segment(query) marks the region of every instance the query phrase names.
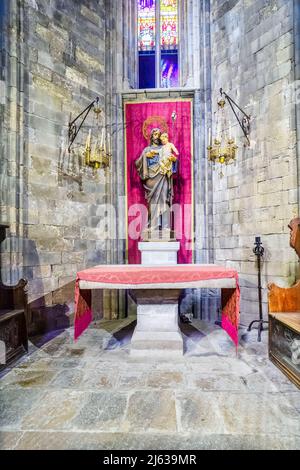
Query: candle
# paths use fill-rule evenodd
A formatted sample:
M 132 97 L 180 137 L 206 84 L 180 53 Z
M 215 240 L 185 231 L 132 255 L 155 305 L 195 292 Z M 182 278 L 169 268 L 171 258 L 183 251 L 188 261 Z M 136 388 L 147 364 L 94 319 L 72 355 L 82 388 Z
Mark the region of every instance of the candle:
M 229 119 L 229 139 L 232 139 L 232 131 L 231 126 L 231 122 Z
M 208 133 L 208 144 L 211 145 L 211 128 L 209 128 Z
M 255 236 L 255 243 L 261 243 L 261 237 L 259 236 Z
M 106 137 L 104 129 L 103 130 L 103 137 L 104 143 L 103 148 L 104 150 L 104 154 L 106 154 Z
M 86 148 L 89 148 L 91 144 L 91 129 L 89 129 L 89 131 L 86 143 Z
M 100 145 L 102 149 L 104 146 L 104 140 L 105 136 L 104 131 L 104 126 L 102 129 L 101 140 Z
M 110 156 L 111 152 L 111 142 L 110 135 L 111 134 L 107 133 L 107 137 L 108 149 L 108 153 Z

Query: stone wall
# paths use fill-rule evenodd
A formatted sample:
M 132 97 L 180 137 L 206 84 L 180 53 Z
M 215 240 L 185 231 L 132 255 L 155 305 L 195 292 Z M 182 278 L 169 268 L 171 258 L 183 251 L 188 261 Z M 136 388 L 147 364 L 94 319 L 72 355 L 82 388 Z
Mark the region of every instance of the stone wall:
M 240 276 L 242 300 L 241 306 L 242 320 L 246 324 L 258 314 L 257 293 L 257 269 L 254 256 L 252 252 L 255 235 L 260 235 L 266 251 L 263 265 L 264 307 L 266 312 L 267 291 L 266 284 L 272 281 L 282 285 L 292 284 L 297 274 L 296 256 L 289 246 L 288 221 L 299 213 L 296 141 L 295 106 L 293 4 L 291 0 L 272 0 L 226 1 L 216 0 L 211 2 L 212 88 L 212 105 L 215 112 L 220 86 L 251 116 L 251 147 L 243 147 L 242 131 L 235 125 L 233 134 L 237 137 L 239 147 L 237 163 L 225 169 L 223 178 L 219 177 L 218 171 L 214 171 L 214 256 L 217 263 L 237 268 Z M 231 110 L 228 115 L 233 125 L 234 119 Z
M 100 105 L 103 109 L 107 101 L 107 81 L 106 20 L 107 6 L 104 0 L 91 1 L 51 0 L 26 0 L 7 2 L 7 34 L 3 35 L 3 54 L 6 73 L 5 80 L 4 107 L 6 115 L 1 127 L 6 140 L 2 148 L 1 163 L 3 198 L 1 202 L 1 220 L 10 224 L 9 236 L 3 247 L 3 260 L 5 267 L 2 274 L 5 282 L 14 283 L 22 276 L 29 280 L 29 300 L 32 308 L 46 312 L 46 322 L 51 322 L 51 310 L 71 314 L 74 292 L 74 280 L 76 271 L 98 263 L 105 263 L 108 257 L 107 242 L 103 222 L 103 206 L 107 201 L 111 183 L 110 172 L 103 170 L 94 171 L 83 167 L 77 151 L 69 156 L 66 149 L 69 117 L 81 112 L 97 95 L 100 99 Z M 84 142 L 85 129 L 76 142 Z M 95 125 L 94 119 L 91 115 L 86 124 Z M 103 114 L 103 124 L 107 123 L 107 117 Z

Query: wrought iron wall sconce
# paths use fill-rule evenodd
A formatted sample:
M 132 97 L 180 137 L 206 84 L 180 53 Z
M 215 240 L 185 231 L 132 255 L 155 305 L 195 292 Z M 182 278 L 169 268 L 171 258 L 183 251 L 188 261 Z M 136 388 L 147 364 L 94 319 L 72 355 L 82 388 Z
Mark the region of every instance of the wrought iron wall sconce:
M 247 142 L 247 145 L 250 146 L 250 142 L 249 138 L 250 132 L 250 115 L 247 115 L 244 110 L 242 110 L 238 104 L 226 93 L 224 92 L 222 88 L 220 90 L 221 97 L 223 95 L 228 102 L 240 127 L 242 130 Z M 242 119 L 239 117 L 235 109 L 236 108 L 241 112 L 243 116 Z
M 69 122 L 68 135 L 69 142 L 68 143 L 68 152 L 70 153 L 74 142 L 78 134 L 91 110 L 93 110 L 96 116 L 98 125 L 97 126 L 97 134 L 94 145 L 92 142 L 92 131 L 90 128 L 86 141 L 85 147 L 83 152 L 85 165 L 96 169 L 109 167 L 112 154 L 111 153 L 111 145 L 110 136 L 107 137 L 104 126 L 102 127 L 101 136 L 100 138 L 99 117 L 102 111 L 99 105 L 99 97 L 97 97 L 79 114 L 73 120 Z
M 249 135 L 250 131 L 250 118 L 234 101 L 228 94 L 224 92 L 221 87 L 220 91 L 221 97 L 218 102 L 218 111 L 216 129 L 216 137 L 212 138 L 211 129 L 209 129 L 208 143 L 209 143 L 207 148 L 208 152 L 208 159 L 214 163 L 218 163 L 227 165 L 234 162 L 236 159 L 238 146 L 236 144 L 234 139 L 231 134 L 231 126 L 229 121 L 229 130 L 227 133 L 225 130 L 227 126 L 225 116 L 225 105 L 227 100 L 242 130 L 247 142 L 247 145 L 250 145 Z M 235 108 L 237 108 L 243 115 L 242 120 L 239 116 Z M 219 133 L 219 115 L 221 115 L 221 129 Z M 223 176 L 222 170 L 219 176 Z

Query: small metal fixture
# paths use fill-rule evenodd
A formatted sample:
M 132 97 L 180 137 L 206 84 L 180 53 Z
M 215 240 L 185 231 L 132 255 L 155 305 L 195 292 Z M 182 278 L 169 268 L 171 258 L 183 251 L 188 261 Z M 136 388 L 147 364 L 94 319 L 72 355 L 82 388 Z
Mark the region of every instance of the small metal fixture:
M 71 151 L 71 147 L 87 117 L 92 108 L 98 117 L 99 115 L 102 111 L 99 105 L 99 97 L 96 97 L 81 113 L 76 116 L 76 118 L 69 122 L 68 138 L 69 138 L 68 152 L 70 153 Z M 81 121 L 80 122 L 78 126 L 77 121 L 82 117 Z
M 247 331 L 251 331 L 251 329 L 254 323 L 258 323 L 258 342 L 262 341 L 261 340 L 261 332 L 264 331 L 263 325 L 264 323 L 268 323 L 268 321 L 263 320 L 262 303 L 262 297 L 261 274 L 261 258 L 263 257 L 264 253 L 264 248 L 262 244 L 260 236 L 256 236 L 254 245 L 253 252 L 257 257 L 258 269 L 258 289 L 259 311 L 259 319 L 257 320 L 253 320 L 249 325 Z
M 247 145 L 250 146 L 249 133 L 250 135 L 250 115 L 247 115 L 243 109 L 241 109 L 239 105 L 225 92 L 224 92 L 222 88 L 220 88 L 220 93 L 222 97 L 223 95 L 228 102 L 240 126 L 242 130 L 247 141 Z M 243 116 L 242 119 L 239 117 L 235 109 L 236 108 L 241 112 Z
M 106 168 L 110 166 L 111 152 L 111 136 L 106 132 L 105 127 L 100 125 L 99 117 L 102 112 L 99 103 L 99 97 L 97 97 L 79 114 L 69 123 L 68 139 L 69 137 L 68 152 L 70 153 L 74 142 L 87 117 L 93 108 L 96 118 L 96 136 L 92 138 L 92 130 L 90 127 L 83 152 L 84 160 L 85 165 L 94 168 L 92 169 Z
M 220 92 L 221 96 L 217 103 L 218 105 L 216 123 L 215 137 L 213 138 L 211 130 L 209 128 L 208 143 L 208 159 L 215 164 L 218 163 L 227 165 L 234 162 L 236 159 L 238 147 L 232 134 L 231 126 L 231 122 L 227 123 L 227 117 L 225 111 L 226 102 L 228 102 L 242 130 L 247 142 L 248 147 L 250 144 L 249 136 L 250 130 L 250 118 L 235 102 L 228 94 L 224 92 L 221 87 Z M 236 108 L 244 115 L 240 118 L 236 110 Z M 222 170 L 220 174 L 221 178 L 223 175 Z

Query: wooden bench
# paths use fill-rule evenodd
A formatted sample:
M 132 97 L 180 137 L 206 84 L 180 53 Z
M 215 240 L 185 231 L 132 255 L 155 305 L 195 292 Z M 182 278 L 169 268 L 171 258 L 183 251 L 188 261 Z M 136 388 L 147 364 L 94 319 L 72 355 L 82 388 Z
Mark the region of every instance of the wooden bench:
M 16 286 L 10 286 L 4 285 L 0 278 L 0 328 L 1 356 L 0 369 L 4 368 L 28 351 L 27 317 L 27 292 L 26 288 L 27 284 L 27 280 L 21 279 Z M 4 240 L 5 236 L 5 230 L 8 226 L 0 225 L 0 242 Z
M 300 280 L 296 284 L 288 288 L 283 288 L 273 284 L 268 285 L 269 292 L 268 299 L 269 321 L 269 358 L 296 386 L 300 388 Z M 300 256 L 300 219 L 294 219 L 289 226 L 291 230 L 291 247 L 295 249 L 296 253 Z

